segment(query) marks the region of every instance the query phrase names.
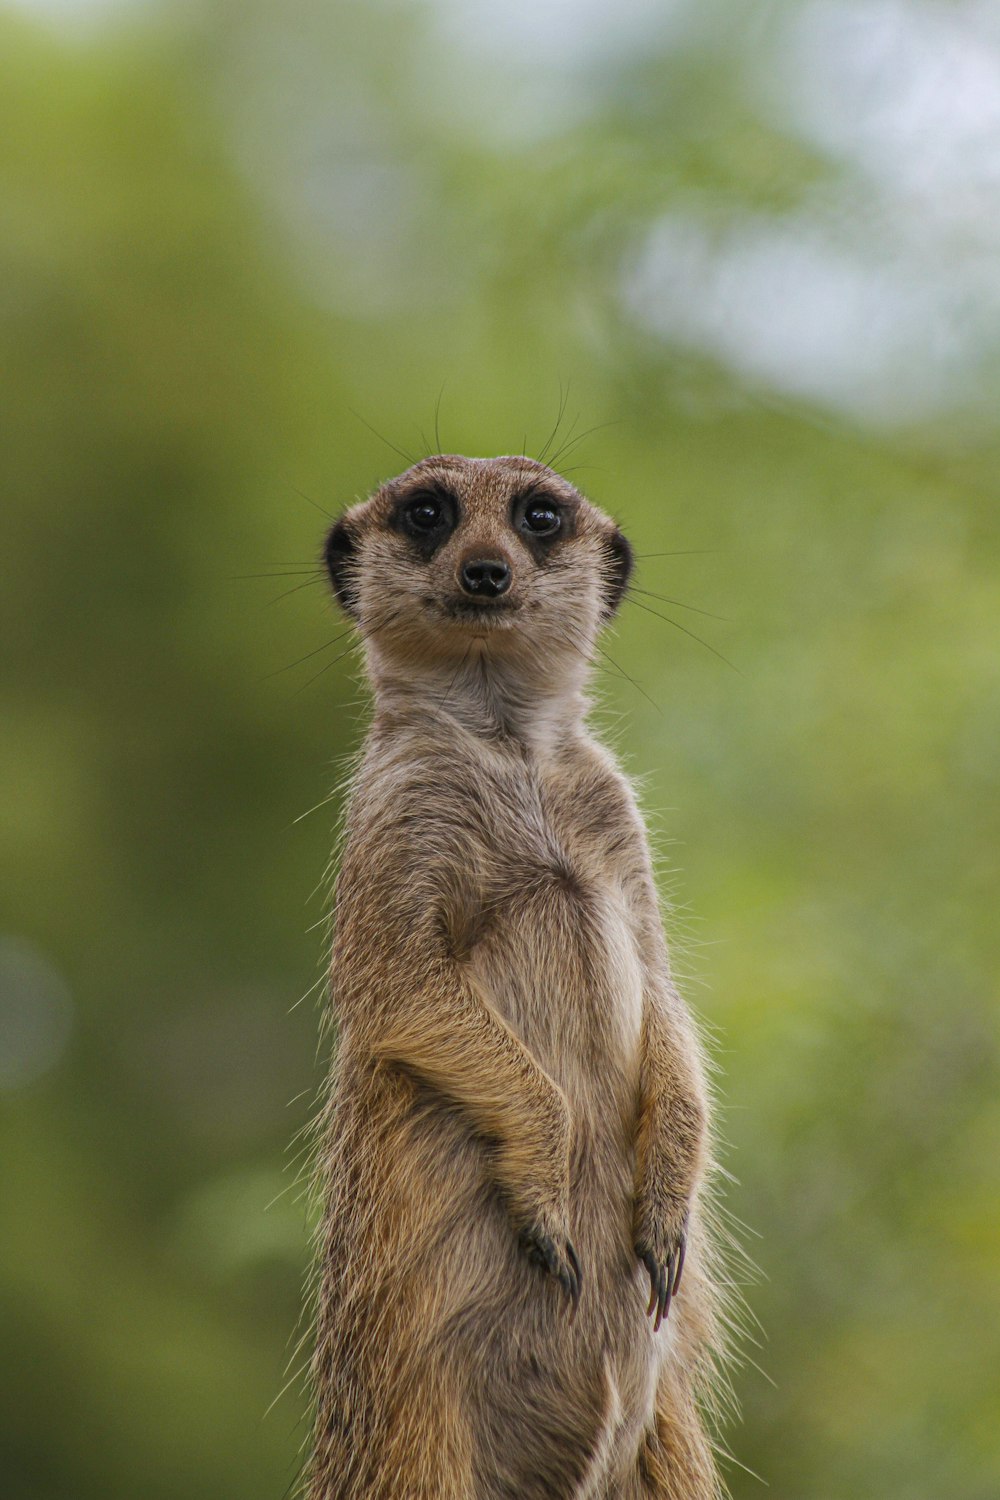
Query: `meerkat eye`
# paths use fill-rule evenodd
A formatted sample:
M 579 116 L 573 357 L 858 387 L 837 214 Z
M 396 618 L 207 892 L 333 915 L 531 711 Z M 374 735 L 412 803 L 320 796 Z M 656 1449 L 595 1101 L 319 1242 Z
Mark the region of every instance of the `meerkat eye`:
M 444 520 L 444 509 L 440 500 L 432 495 L 422 495 L 413 500 L 406 506 L 404 514 L 407 522 L 414 530 L 427 534 L 439 528 Z
M 531 501 L 526 507 L 521 520 L 522 528 L 537 536 L 552 536 L 560 529 L 562 519 L 558 507 L 548 500 L 538 499 Z
M 409 539 L 411 547 L 425 561 L 429 560 L 454 529 L 457 522 L 459 507 L 457 498 L 448 491 L 435 487 L 418 490 L 402 497 L 389 518 L 389 526 Z

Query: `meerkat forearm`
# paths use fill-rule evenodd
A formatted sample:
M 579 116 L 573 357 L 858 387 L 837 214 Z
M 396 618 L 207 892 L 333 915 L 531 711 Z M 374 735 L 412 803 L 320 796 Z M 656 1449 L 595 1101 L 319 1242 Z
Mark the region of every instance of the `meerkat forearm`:
M 690 1015 L 674 988 L 648 853 L 644 849 L 644 867 L 635 892 L 639 942 L 645 973 L 636 1136 L 635 1214 L 635 1248 L 649 1271 L 651 1285 L 650 1312 L 655 1315 L 656 1327 L 667 1314 L 683 1268 L 688 1217 L 704 1172 L 708 1153 L 708 1106 L 699 1045 Z
M 477 1135 L 496 1139 L 495 1170 L 518 1229 L 540 1222 L 565 1224 L 568 1198 L 570 1120 L 566 1097 L 478 990 L 449 959 L 438 956 L 417 972 L 417 1004 L 411 1004 L 395 989 L 393 1010 L 372 1049 L 381 1062 L 406 1068 L 463 1109 Z M 420 995 L 433 994 L 433 1008 Z
M 647 996 L 644 1009 L 640 1077 L 640 1105 L 636 1136 L 635 1249 L 649 1271 L 651 1291 L 649 1307 L 657 1328 L 669 1311 L 683 1268 L 689 1212 L 705 1166 L 707 1112 L 701 1072 L 692 1065 L 692 1037 L 677 1004 L 655 991 Z
M 399 991 L 391 1020 L 374 1044 L 374 1054 L 381 1063 L 403 1067 L 462 1108 L 474 1132 L 497 1143 L 490 1155 L 494 1177 L 507 1202 L 512 1223 L 527 1254 L 558 1280 L 574 1308 L 579 1300 L 582 1280 L 579 1262 L 569 1234 L 569 1172 L 570 1114 L 564 1094 L 454 962 L 439 957 L 420 976 L 434 998 L 433 1006 L 399 1004 Z
M 707 1119 L 706 1092 L 691 1025 L 678 1000 L 659 987 L 647 993 L 644 1005 L 640 1075 L 640 1108 L 637 1133 L 637 1154 L 641 1172 L 662 1178 L 671 1195 L 689 1200 L 701 1177 L 706 1153 Z
M 458 879 L 459 854 L 431 857 L 411 845 L 394 819 L 375 819 L 351 839 L 345 857 L 349 894 L 337 914 L 334 975 L 344 1021 L 360 1020 L 374 1059 L 410 1072 L 461 1109 L 474 1133 L 497 1143 L 490 1162 L 519 1229 L 538 1219 L 564 1221 L 568 1192 L 570 1121 L 566 1097 L 523 1042 L 498 1015 L 489 998 L 453 951 L 452 932 L 455 907 L 476 907 L 471 881 Z M 398 897 L 389 908 L 368 901 L 366 874 L 374 865 Z M 460 836 L 442 820 L 437 837 L 443 847 L 460 846 Z M 366 847 L 366 865 L 355 867 L 354 847 Z

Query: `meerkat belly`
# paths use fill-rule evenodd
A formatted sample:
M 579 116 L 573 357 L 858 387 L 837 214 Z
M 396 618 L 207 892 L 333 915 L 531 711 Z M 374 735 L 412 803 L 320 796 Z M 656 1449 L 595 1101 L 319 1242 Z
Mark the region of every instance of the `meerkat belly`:
M 586 883 L 564 872 L 542 872 L 505 893 L 500 904 L 490 903 L 491 918 L 468 956 L 469 969 L 502 1016 L 572 1099 L 590 1100 L 594 1082 L 611 1074 L 619 1082 L 634 1083 L 639 1053 L 643 996 L 642 971 L 628 906 L 620 890 L 609 881 Z
M 574 1133 L 570 1169 L 574 1232 L 593 1261 L 607 1267 L 631 1263 L 631 1213 L 634 1170 L 634 1141 L 642 1009 L 642 973 L 625 903 L 611 883 L 591 886 L 563 876 L 542 876 L 507 894 L 503 910 L 470 954 L 469 969 L 501 1015 L 568 1097 Z

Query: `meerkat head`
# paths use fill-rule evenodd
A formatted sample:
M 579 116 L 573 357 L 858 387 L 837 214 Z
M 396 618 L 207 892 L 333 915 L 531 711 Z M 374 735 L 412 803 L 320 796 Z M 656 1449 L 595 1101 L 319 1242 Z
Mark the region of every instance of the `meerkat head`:
M 520 457 L 478 459 L 443 454 L 423 460 L 387 483 L 337 521 L 327 536 L 324 557 L 336 597 L 379 658 L 411 669 L 463 660 L 473 653 L 511 668 L 520 662 L 534 674 L 588 659 L 596 634 L 620 604 L 632 569 L 632 548 L 617 526 L 563 478 L 536 460 Z

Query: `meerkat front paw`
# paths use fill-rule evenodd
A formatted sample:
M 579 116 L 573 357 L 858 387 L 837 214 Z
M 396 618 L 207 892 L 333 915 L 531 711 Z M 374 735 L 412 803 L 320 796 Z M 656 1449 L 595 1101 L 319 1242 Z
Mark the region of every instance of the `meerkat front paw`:
M 654 1317 L 654 1333 L 668 1316 L 672 1300 L 680 1286 L 686 1251 L 687 1229 L 687 1210 L 682 1208 L 678 1213 L 668 1215 L 668 1225 L 658 1234 L 647 1229 L 637 1232 L 635 1247 L 636 1254 L 647 1270 L 650 1280 L 650 1297 L 646 1315 Z
M 574 1246 L 567 1236 L 553 1226 L 536 1221 L 521 1229 L 519 1236 L 519 1242 L 529 1261 L 543 1269 L 558 1281 L 569 1301 L 572 1320 L 579 1304 L 582 1285 L 582 1272 Z

